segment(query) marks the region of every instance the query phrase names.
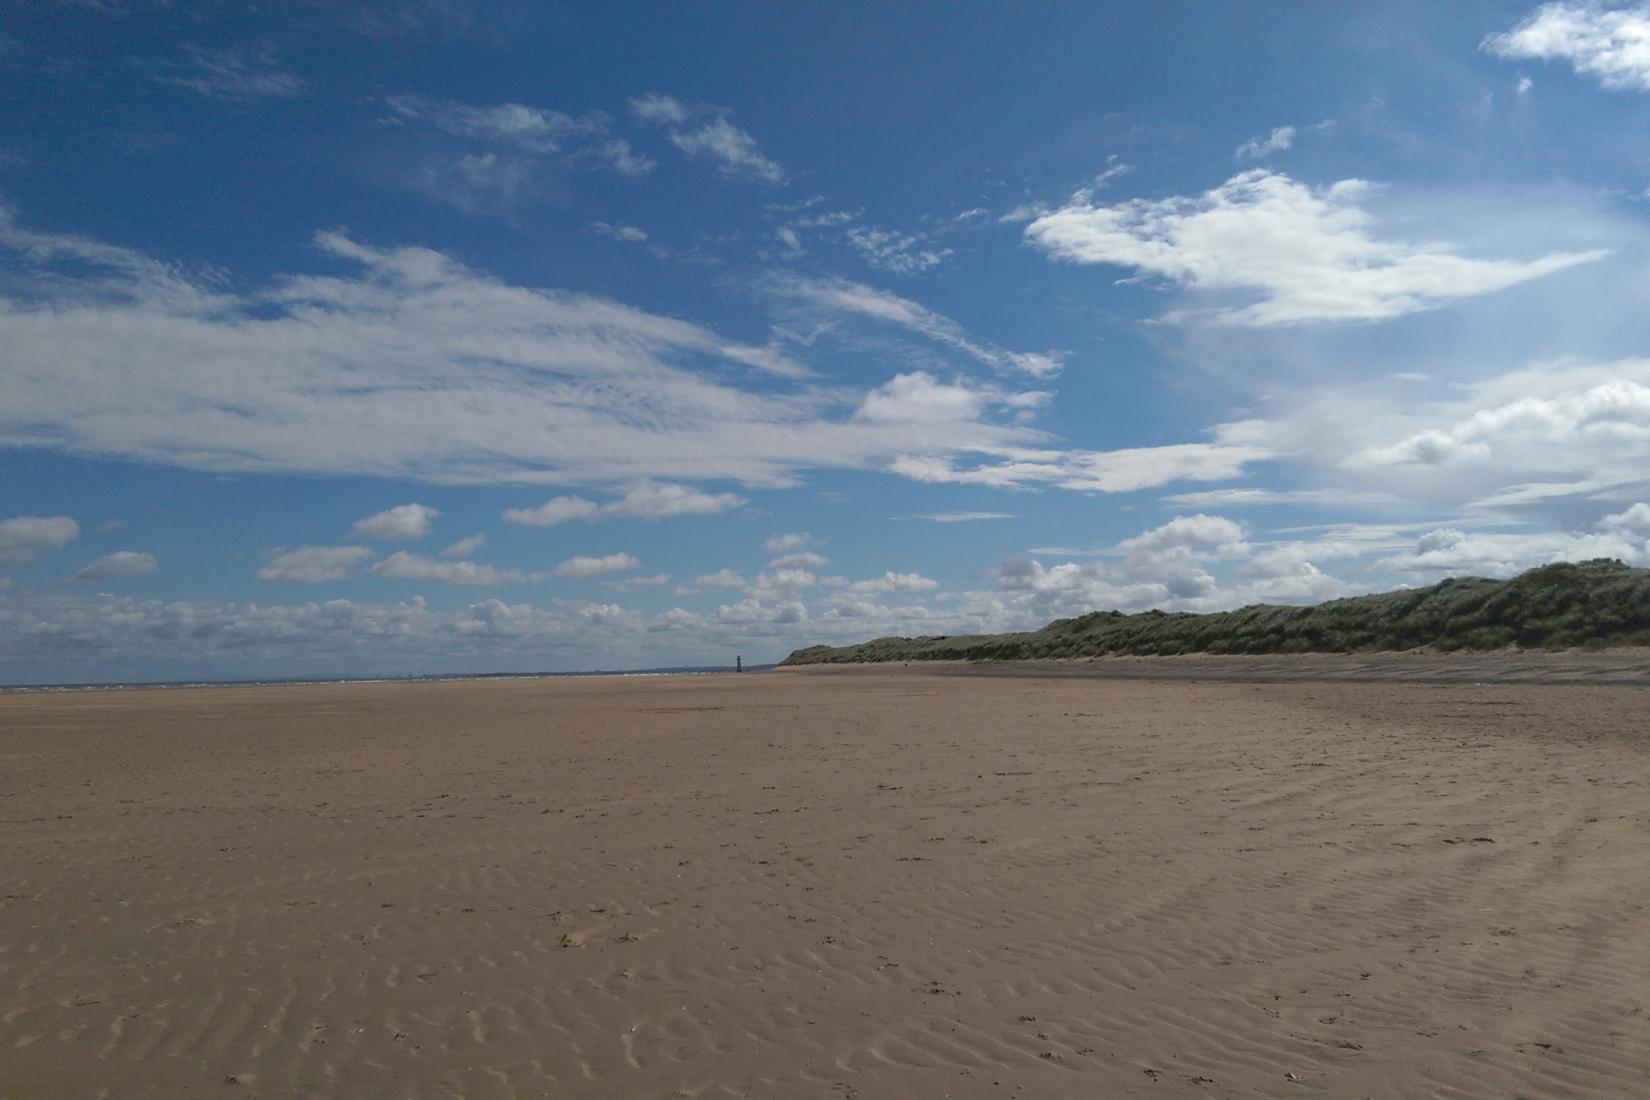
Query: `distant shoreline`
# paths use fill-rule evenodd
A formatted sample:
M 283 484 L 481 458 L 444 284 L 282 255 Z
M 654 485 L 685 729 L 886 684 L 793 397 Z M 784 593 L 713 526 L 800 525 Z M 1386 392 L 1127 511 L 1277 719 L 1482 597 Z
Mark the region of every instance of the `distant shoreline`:
M 34 694 L 136 690 L 172 690 L 216 688 L 455 682 L 454 681 L 688 676 L 737 673 L 734 666 L 684 666 L 626 670 L 585 670 L 561 672 L 451 673 L 399 676 L 327 677 L 323 676 L 255 678 L 221 680 L 117 681 L 77 683 L 0 685 L 0 694 Z M 744 665 L 745 673 L 769 670 L 775 665 Z

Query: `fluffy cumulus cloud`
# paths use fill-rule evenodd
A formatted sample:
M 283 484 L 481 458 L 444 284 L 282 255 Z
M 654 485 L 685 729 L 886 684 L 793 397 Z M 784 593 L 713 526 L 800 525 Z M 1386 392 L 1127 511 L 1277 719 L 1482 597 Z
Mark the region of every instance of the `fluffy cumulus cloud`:
M 646 518 L 664 518 L 685 515 L 710 515 L 741 507 L 747 503 L 747 499 L 732 493 L 707 493 L 679 484 L 645 482 L 632 487 L 618 500 L 605 505 L 602 511 L 606 514 Z
M 441 514 L 432 507 L 414 503 L 394 507 L 357 521 L 352 527 L 350 533 L 353 538 L 372 538 L 384 541 L 404 541 L 422 538 L 430 533 L 432 521 Z
M 1227 518 L 1199 513 L 1191 516 L 1178 516 L 1160 526 L 1118 543 L 1116 549 L 1124 554 L 1146 554 L 1185 548 L 1226 551 L 1245 546 L 1245 531 L 1241 525 Z
M 1556 60 L 1569 62 L 1578 74 L 1595 78 L 1605 88 L 1616 90 L 1650 91 L 1650 6 L 1642 3 L 1620 6 L 1591 3 L 1556 2 L 1540 6 L 1510 31 L 1489 36 L 1483 44 L 1486 50 L 1507 60 Z
M 631 486 L 621 498 L 600 505 L 582 497 L 560 495 L 536 507 L 506 510 L 502 516 L 509 522 L 529 526 L 548 527 L 572 520 L 587 520 L 605 516 L 619 516 L 652 519 L 689 515 L 711 515 L 744 506 L 749 501 L 734 493 L 708 493 L 680 484 L 645 481 Z
M 1621 529 L 1650 533 L 1650 504 L 1639 502 L 1621 512 L 1605 516 L 1600 522 L 1600 527 L 1608 530 Z
M 360 546 L 311 547 L 275 551 L 257 572 L 257 579 L 269 581 L 315 583 L 342 580 L 374 556 L 373 550 Z
M 544 527 L 554 526 L 572 520 L 593 518 L 601 514 L 601 508 L 594 502 L 580 497 L 563 495 L 553 498 L 538 506 L 529 508 L 506 509 L 502 515 L 506 521 L 520 525 Z
M 0 596 L 0 680 L 7 682 L 69 682 L 133 678 L 232 677 L 311 674 L 319 670 L 336 675 L 628 667 L 641 663 L 679 663 L 689 653 L 721 659 L 722 653 L 647 646 L 646 616 L 617 604 L 562 602 L 546 607 L 489 600 L 441 611 L 418 599 L 392 605 L 335 600 L 282 605 L 125 598 L 113 595 Z
M 1389 445 L 1367 449 L 1358 459 L 1373 465 L 1416 464 L 1432 465 L 1459 461 L 1492 459 L 1513 452 L 1592 443 L 1601 449 L 1623 444 L 1641 452 L 1650 444 L 1650 386 L 1628 378 L 1616 378 L 1570 392 L 1524 396 L 1493 407 L 1480 409 L 1463 419 L 1443 427 L 1423 429 Z
M 99 580 L 135 576 L 155 570 L 158 563 L 153 555 L 142 552 L 123 550 L 111 553 L 88 564 L 74 574 L 73 579 L 77 581 Z
M 675 591 L 678 596 L 694 595 L 707 590 L 746 588 L 749 583 L 743 575 L 732 569 L 724 568 L 711 573 L 702 574 L 685 584 L 678 585 Z
M 484 535 L 479 533 L 452 543 L 441 551 L 441 556 L 445 558 L 467 558 L 484 545 L 486 540 Z
M 554 575 L 561 577 L 585 578 L 638 568 L 641 563 L 634 557 L 622 551 L 601 556 L 577 556 L 560 563 L 554 570 Z
M 671 96 L 654 93 L 631 99 L 632 113 L 638 121 L 663 127 L 671 143 L 690 158 L 704 158 L 713 162 L 721 174 L 773 183 L 783 183 L 786 174 L 780 164 L 764 155 L 753 136 L 731 123 L 727 109 L 685 104 Z
M 924 591 L 937 589 L 940 585 L 937 581 L 914 572 L 904 572 L 886 571 L 881 577 L 851 582 L 843 590 L 852 594 L 880 594 L 896 592 Z
M 764 549 L 771 553 L 784 553 L 804 549 L 812 543 L 813 537 L 809 532 L 791 532 L 774 535 L 764 541 Z
M 1222 323 L 1260 328 L 1317 322 L 1382 320 L 1429 309 L 1458 299 L 1488 293 L 1603 257 L 1604 251 L 1553 253 L 1530 260 L 1479 259 L 1461 256 L 1446 242 L 1410 243 L 1378 237 L 1374 218 L 1363 205 L 1375 188 L 1354 178 L 1315 188 L 1278 173 L 1258 169 L 1240 174 L 1202 195 L 1106 204 L 1081 191 L 1063 206 L 1039 216 L 1024 229 L 1027 240 L 1054 258 L 1074 263 L 1115 265 L 1210 295 L 1251 301 L 1215 307 L 1207 316 Z
M 802 568 L 816 569 L 830 564 L 829 559 L 823 555 L 809 551 L 801 551 L 785 554 L 772 559 L 767 564 L 768 569 Z
M 21 516 L 0 520 L 0 562 L 13 563 L 31 562 L 37 553 L 62 547 L 79 536 L 79 524 L 69 516 L 40 517 L 34 516 Z
M 369 571 L 375 575 L 388 578 L 427 581 L 464 586 L 491 586 L 541 579 L 542 574 L 525 574 L 519 570 L 499 568 L 466 560 L 439 560 L 398 551 L 371 566 Z
M 774 347 L 742 344 L 695 325 L 600 298 L 508 285 L 421 247 L 375 248 L 334 232 L 316 237 L 320 260 L 342 273 L 288 277 L 244 294 L 137 252 L 82 237 L 31 231 L 0 207 L 0 245 L 17 263 L 0 297 L 1 384 L 0 443 L 173 464 L 206 471 L 335 473 L 459 483 L 495 482 L 628 484 L 722 479 L 757 487 L 794 485 L 802 469 L 877 469 L 921 441 L 924 457 L 946 458 L 1024 444 L 1039 438 L 1023 419 L 1044 397 L 936 381 L 927 391 L 977 414 L 931 419 L 917 438 L 904 416 L 860 415 L 865 393 L 814 384 L 808 370 Z M 872 402 L 873 411 L 901 405 L 891 389 Z M 907 372 L 906 394 L 925 388 Z
M 1420 536 L 1409 550 L 1376 561 L 1375 569 L 1412 575 L 1425 580 L 1454 575 L 1508 577 L 1537 566 L 1564 561 L 1570 562 L 1612 557 L 1632 565 L 1650 565 L 1650 541 L 1645 532 L 1619 526 L 1592 531 L 1507 532 L 1503 531 L 1467 532 L 1452 528 L 1435 529 Z

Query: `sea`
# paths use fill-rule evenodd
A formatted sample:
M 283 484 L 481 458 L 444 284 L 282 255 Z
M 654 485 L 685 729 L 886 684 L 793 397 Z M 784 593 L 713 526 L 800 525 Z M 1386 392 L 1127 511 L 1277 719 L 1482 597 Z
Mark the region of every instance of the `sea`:
M 642 669 L 458 674 L 430 674 L 395 676 L 353 677 L 308 676 L 287 678 L 253 679 L 102 682 L 0 685 L 0 694 L 204 688 L 330 684 L 403 683 L 496 680 L 553 679 L 607 677 L 642 677 L 735 674 L 735 666 L 680 666 Z M 766 671 L 775 667 L 771 664 L 754 665 L 745 664 L 742 671 L 746 673 Z

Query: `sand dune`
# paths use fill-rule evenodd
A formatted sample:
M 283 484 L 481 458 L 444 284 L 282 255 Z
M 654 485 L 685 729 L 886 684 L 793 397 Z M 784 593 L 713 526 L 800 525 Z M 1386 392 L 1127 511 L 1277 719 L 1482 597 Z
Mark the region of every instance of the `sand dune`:
M 1629 1096 L 1650 1082 L 1649 758 L 1644 687 L 1354 683 L 1282 684 L 794 672 L 734 677 L 317 686 L 0 697 L 0 1094 L 9 1097 L 466 1097 Z

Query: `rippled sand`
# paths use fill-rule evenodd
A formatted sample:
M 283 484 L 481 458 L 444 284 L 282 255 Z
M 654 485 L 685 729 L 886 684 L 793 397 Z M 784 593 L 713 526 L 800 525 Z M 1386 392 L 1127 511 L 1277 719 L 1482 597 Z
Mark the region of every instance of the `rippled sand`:
M 1444 683 L 1229 683 L 1025 676 L 992 678 L 883 670 L 660 679 L 392 684 L 0 696 L 0 1097 L 466 1097 L 1631 1096 L 1650 1082 L 1650 694 L 1644 687 Z

